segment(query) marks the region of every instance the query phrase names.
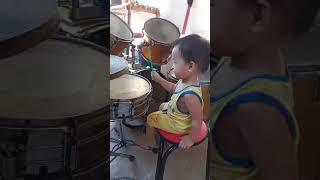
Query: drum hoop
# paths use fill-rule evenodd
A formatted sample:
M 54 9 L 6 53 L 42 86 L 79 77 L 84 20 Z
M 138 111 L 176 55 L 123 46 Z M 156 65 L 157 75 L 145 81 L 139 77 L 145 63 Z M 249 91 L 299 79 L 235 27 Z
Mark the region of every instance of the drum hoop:
M 181 34 L 178 27 L 173 23 L 167 20 L 162 18 L 157 18 L 157 17 L 155 18 L 151 18 L 144 23 L 143 31 L 145 32 L 148 37 L 149 38 L 155 42 L 157 42 L 154 44 L 169 45 L 167 44 L 171 45 L 173 43 L 165 43 L 157 41 L 150 37 L 149 33 L 145 31 L 146 25 L 147 23 L 153 20 L 157 19 L 162 20 L 169 23 L 170 24 L 174 26 L 178 33 L 178 38 L 179 38 Z
M 88 116 L 90 116 L 96 113 L 102 114 L 107 113 L 108 113 L 110 109 L 110 105 L 107 105 L 103 107 L 91 112 L 84 114 L 75 116 L 60 118 L 50 119 L 46 119 L 28 118 L 16 118 L 4 117 L 0 117 L 0 119 L 2 119 L 8 121 L 46 121 L 62 121 L 83 119 L 86 118 L 87 120 Z M 47 127 L 53 128 L 60 127 L 62 126 L 44 126 Z M 32 126 L 31 126 L 27 128 L 32 128 Z M 38 126 L 35 126 L 35 128 L 38 128 Z M 21 127 L 24 128 L 25 128 L 25 126 Z
M 55 34 L 51 39 L 62 41 L 74 43 L 80 44 L 98 51 L 106 55 L 107 56 L 109 56 L 109 50 L 105 47 L 101 46 L 89 41 L 84 40 L 77 38 L 62 36 L 64 35 Z
M 134 40 L 132 39 L 128 40 L 120 38 L 110 33 L 110 36 L 113 36 L 116 41 L 124 42 L 126 43 L 130 43 Z
M 146 99 L 142 97 L 144 97 L 144 96 L 148 97 L 152 91 L 153 90 L 151 82 L 146 78 L 140 75 L 136 74 L 127 74 L 130 75 L 139 77 L 143 79 L 149 84 L 149 88 L 147 92 L 147 93 L 144 94 L 138 97 L 130 99 L 112 99 L 110 98 L 111 101 L 126 102 L 134 101 L 137 100 L 142 99 Z
M 0 42 L 0 47 L 1 51 L 0 56 L 0 60 L 14 55 L 22 52 L 37 45 L 46 40 L 59 29 L 60 19 L 58 15 L 59 14 L 57 14 L 52 17 L 45 23 L 41 25 L 41 26 L 17 36 L 7 40 Z M 41 34 L 41 36 L 38 35 Z M 29 40 L 32 39 L 32 41 Z M 11 47 L 16 47 L 14 48 Z
M 118 19 L 129 29 L 131 36 L 129 39 L 124 39 L 119 37 L 115 35 L 110 32 L 110 35 L 114 35 L 112 36 L 116 37 L 121 40 L 125 42 L 132 42 L 133 40 L 132 41 L 133 37 L 133 32 L 129 26 L 128 26 L 126 22 L 121 19 L 121 18 L 114 14 L 115 13 L 110 12 L 110 14 L 112 14 Z
M 110 28 L 110 25 L 105 21 L 106 22 L 99 23 L 92 25 L 88 26 L 84 28 L 80 31 L 79 30 L 78 34 L 86 34 L 90 33 L 91 30 L 93 34 L 94 33 L 101 30 L 105 29 Z

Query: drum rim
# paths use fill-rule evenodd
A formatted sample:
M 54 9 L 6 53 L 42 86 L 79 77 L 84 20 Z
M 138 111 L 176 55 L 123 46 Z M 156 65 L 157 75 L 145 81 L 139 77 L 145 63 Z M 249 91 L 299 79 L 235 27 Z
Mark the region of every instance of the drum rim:
M 99 45 L 89 41 L 77 38 L 71 37 L 67 37 L 59 34 L 55 34 L 54 36 L 50 38 L 50 39 L 62 41 L 75 43 L 80 44 L 84 46 L 91 47 L 91 48 L 100 52 L 104 54 L 108 57 L 109 57 L 109 50 L 105 47 Z
M 108 114 L 110 107 L 110 105 L 108 104 L 102 107 L 84 114 L 77 115 L 73 116 L 58 118 L 15 118 L 0 116 L 0 122 L 1 122 L 3 118 L 3 120 L 12 121 L 43 121 L 63 121 L 79 119 L 85 118 L 95 113 L 101 112 L 105 112 L 104 111 Z
M 124 21 L 119 17 L 115 14 L 110 11 L 110 14 L 114 15 L 117 19 L 118 19 L 129 29 L 131 37 L 128 39 L 124 39 L 117 36 L 111 33 L 111 32 L 110 30 L 110 35 L 111 35 L 117 38 L 118 39 L 119 39 L 125 42 L 132 42 L 134 37 L 133 32 L 126 22 Z M 111 24 L 111 19 L 110 22 Z
M 139 77 L 143 79 L 149 84 L 149 88 L 147 92 L 147 93 L 144 94 L 138 97 L 130 99 L 112 99 L 110 96 L 110 100 L 111 102 L 113 101 L 117 101 L 121 102 L 126 101 L 132 101 L 137 100 L 142 98 L 142 100 L 145 95 L 146 97 L 149 96 L 149 95 L 153 90 L 151 82 L 146 78 L 138 74 L 123 74 L 126 75 L 130 76 L 130 75 Z M 111 89 L 111 86 L 110 87 Z
M 82 29 L 77 33 L 80 34 L 86 34 L 93 30 L 95 30 L 91 33 L 94 33 L 101 30 L 102 28 L 102 30 L 110 28 L 110 23 L 109 25 L 107 21 L 102 21 L 104 22 L 95 23 L 97 24 L 92 24 Z
M 168 20 L 163 18 L 155 17 L 156 18 L 151 18 L 147 20 L 144 24 L 143 29 L 148 37 L 155 42 L 159 43 L 157 44 L 165 45 L 169 45 L 167 44 L 171 45 L 172 43 L 173 42 L 169 43 L 165 43 L 158 41 L 154 40 L 146 30 L 145 32 L 146 24 L 153 20 L 161 20 L 167 22 L 172 25 L 174 26 L 178 33 L 178 38 L 177 38 L 178 40 L 181 35 L 179 28 L 172 22 Z

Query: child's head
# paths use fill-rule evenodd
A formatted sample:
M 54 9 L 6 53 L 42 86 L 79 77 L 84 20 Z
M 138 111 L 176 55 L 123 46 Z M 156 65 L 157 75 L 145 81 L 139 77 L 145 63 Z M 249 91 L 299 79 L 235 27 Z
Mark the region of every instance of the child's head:
M 208 70 L 209 65 L 210 53 L 210 43 L 205 39 L 195 34 L 191 34 L 193 35 L 188 35 L 177 40 L 173 45 L 174 46 L 170 57 L 174 62 L 174 73 L 178 79 L 184 79 L 191 75 L 198 75 Z
M 310 29 L 317 14 L 319 7 L 319 0 L 211 0 L 212 12 L 211 24 L 213 48 L 214 54 L 220 56 L 232 56 L 242 54 L 253 49 L 262 47 L 267 48 L 274 47 L 279 48 L 290 39 L 301 35 Z

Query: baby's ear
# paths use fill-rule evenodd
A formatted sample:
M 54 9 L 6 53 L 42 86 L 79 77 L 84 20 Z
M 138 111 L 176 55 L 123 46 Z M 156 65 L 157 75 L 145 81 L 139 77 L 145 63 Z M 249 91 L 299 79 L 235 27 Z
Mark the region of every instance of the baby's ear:
M 252 27 L 250 28 L 252 32 L 261 32 L 265 30 L 267 26 L 271 23 L 272 14 L 273 12 L 272 7 L 268 0 L 256 0 L 256 2 L 253 8 Z

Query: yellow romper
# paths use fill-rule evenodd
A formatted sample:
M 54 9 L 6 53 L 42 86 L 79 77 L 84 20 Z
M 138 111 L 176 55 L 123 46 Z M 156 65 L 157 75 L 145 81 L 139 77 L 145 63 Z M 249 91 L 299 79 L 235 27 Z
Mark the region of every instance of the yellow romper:
M 181 111 L 178 107 L 177 104 L 180 98 L 187 94 L 191 94 L 196 95 L 199 99 L 202 105 L 202 107 L 201 112 L 203 108 L 203 103 L 201 90 L 201 86 L 197 85 L 190 85 L 179 91 L 174 92 L 169 102 L 161 104 L 160 108 L 159 106 L 159 111 L 149 114 L 147 118 L 147 122 L 149 126 L 161 129 L 168 132 L 176 134 L 186 134 L 190 130 L 192 122 L 192 118 L 190 113 Z M 179 80 L 179 82 L 177 84 L 181 82 Z

